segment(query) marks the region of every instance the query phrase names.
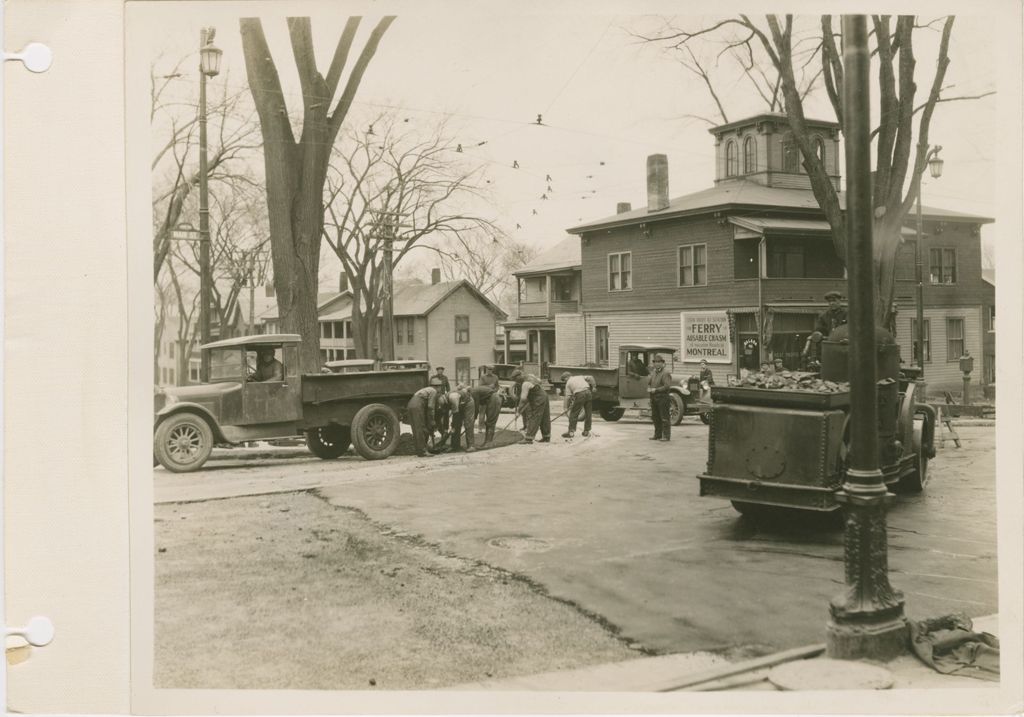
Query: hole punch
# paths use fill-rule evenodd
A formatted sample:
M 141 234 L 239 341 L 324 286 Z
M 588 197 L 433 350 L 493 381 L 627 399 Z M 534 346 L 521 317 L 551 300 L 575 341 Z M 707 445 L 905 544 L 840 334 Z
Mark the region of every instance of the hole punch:
M 55 631 L 51 622 L 48 618 L 41 616 L 36 616 L 31 618 L 26 626 L 22 627 L 5 627 L 6 636 L 20 636 L 31 645 L 35 647 L 42 647 L 48 645 L 53 639 Z
M 47 45 L 40 43 L 29 43 L 19 53 L 4 52 L 4 60 L 7 61 L 17 60 L 22 62 L 26 69 L 34 73 L 41 73 L 45 72 L 50 68 L 53 58 L 53 53 Z

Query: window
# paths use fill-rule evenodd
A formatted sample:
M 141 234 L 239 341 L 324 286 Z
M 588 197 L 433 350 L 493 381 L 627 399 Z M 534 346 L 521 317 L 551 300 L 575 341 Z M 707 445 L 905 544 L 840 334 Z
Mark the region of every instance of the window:
M 947 350 L 947 361 L 954 361 L 959 359 L 964 353 L 965 344 L 964 337 L 964 323 L 962 318 L 946 318 Z
M 349 320 L 343 322 L 343 326 L 344 332 L 344 336 L 348 337 L 352 337 L 352 322 Z
M 597 363 L 601 365 L 607 365 L 609 358 L 609 335 L 607 326 L 597 326 L 595 329 L 595 350 Z
M 744 152 L 743 171 L 747 174 L 755 172 L 757 168 L 756 155 L 756 140 L 752 137 L 747 137 L 744 141 Z
M 993 305 L 988 307 L 988 332 L 995 332 L 995 306 Z
M 552 299 L 556 301 L 571 301 L 573 298 L 573 289 L 574 277 L 570 276 L 554 276 L 552 279 Z
M 631 273 L 631 252 L 624 252 L 622 253 L 613 253 L 608 255 L 608 268 L 609 276 L 608 283 L 609 291 L 620 291 L 632 289 Z
M 331 332 L 332 325 L 328 322 L 320 322 L 321 338 L 332 338 L 332 330 Z
M 726 148 L 726 176 L 729 177 L 735 176 L 739 173 L 738 162 L 738 155 L 736 143 L 735 141 L 728 141 Z
M 929 252 L 930 280 L 932 284 L 955 284 L 957 281 L 956 258 L 956 250 L 953 248 L 931 248 Z
M 175 383 L 175 369 L 173 368 L 168 368 L 168 381 L 171 385 Z
M 455 360 L 455 378 L 454 385 L 463 384 L 468 386 L 471 382 L 471 367 L 470 358 L 466 357 L 457 357 Z
M 330 360 L 328 350 L 326 349 L 320 349 L 321 363 L 325 362 Z
M 404 327 L 405 319 L 399 318 L 394 318 L 394 336 L 396 344 L 402 344 L 404 339 Z
M 349 338 L 345 331 L 345 324 L 349 322 L 342 322 L 333 322 L 333 327 L 334 337 L 338 339 Z
M 706 250 L 706 244 L 697 244 L 679 247 L 678 254 L 679 276 L 679 286 L 703 286 L 707 284 Z
M 470 343 L 470 334 L 469 315 L 455 315 L 455 344 Z
M 782 142 L 782 149 L 783 171 L 790 173 L 801 173 L 801 161 L 799 147 L 793 139 L 787 139 Z
M 767 276 L 773 278 L 806 278 L 805 247 L 801 244 L 790 242 L 774 241 L 769 244 L 767 260 Z
M 191 381 L 199 381 L 199 367 L 190 367 L 189 374 Z
M 406 319 L 407 343 L 409 344 L 413 344 L 415 340 L 414 330 L 415 328 L 415 320 L 412 316 Z
M 823 164 L 825 163 L 825 145 L 823 141 L 820 137 L 815 137 L 814 142 L 815 152 L 819 161 Z
M 912 361 L 916 365 L 921 365 L 920 358 L 920 354 L 917 341 L 917 322 L 916 318 L 911 318 Z M 931 362 L 930 339 L 930 319 L 924 319 L 923 327 L 924 361 Z
M 169 358 L 174 359 L 175 357 L 175 346 L 173 341 L 168 342 L 168 354 Z

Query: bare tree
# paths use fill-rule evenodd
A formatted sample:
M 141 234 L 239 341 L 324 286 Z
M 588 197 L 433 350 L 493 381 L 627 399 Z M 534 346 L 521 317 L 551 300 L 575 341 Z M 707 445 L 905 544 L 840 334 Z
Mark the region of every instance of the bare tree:
M 470 198 L 478 197 L 475 179 L 480 169 L 465 168 L 455 143 L 445 136 L 443 124 L 424 139 L 410 131 L 398 131 L 399 125 L 386 116 L 378 116 L 371 125 L 373 135 L 368 131 L 348 132 L 343 146 L 334 153 L 328 178 L 329 198 L 324 236 L 343 264 L 353 296 L 352 322 L 354 344 L 358 357 L 373 356 L 375 347 L 383 358 L 393 358 L 393 341 L 382 331 L 379 347 L 374 344 L 388 285 L 386 278 L 389 249 L 393 268 L 427 237 L 433 245 L 491 226 L 489 221 L 460 210 Z
M 351 106 L 365 72 L 381 40 L 395 18 L 391 15 L 380 20 L 369 36 L 336 104 L 334 100 L 361 18 L 349 18 L 337 44 L 326 77 L 317 69 L 309 17 L 287 19 L 293 56 L 300 81 L 303 102 L 302 133 L 296 142 L 277 70 L 259 18 L 241 18 L 240 29 L 249 85 L 260 119 L 263 139 L 267 198 L 275 288 L 282 329 L 302 335 L 300 361 L 302 370 L 315 371 L 319 365 L 319 337 L 316 302 L 318 270 L 324 222 L 324 187 L 332 147 Z
M 156 141 L 151 166 L 153 178 L 153 211 L 154 235 L 153 278 L 157 281 L 173 242 L 172 233 L 182 219 L 194 213 L 194 190 L 199 184 L 198 133 L 198 108 L 192 85 L 182 86 L 187 77 L 180 71 L 186 60 L 196 58 L 190 55 L 168 68 L 154 64 L 151 68 L 151 126 Z M 208 151 L 208 175 L 213 192 L 219 183 L 235 187 L 252 184 L 253 180 L 247 166 L 247 160 L 259 146 L 252 108 L 244 105 L 244 92 L 229 90 L 229 75 L 225 72 L 220 81 L 212 85 L 212 97 L 207 106 L 209 125 L 212 129 Z
M 536 249 L 508 236 L 477 231 L 453 236 L 442 246 L 435 249 L 442 258 L 439 267 L 444 278 L 449 281 L 464 279 L 469 281 L 492 301 L 507 308 L 510 294 L 515 290 L 514 272 L 527 264 L 537 253 Z
M 895 284 L 895 261 L 905 220 L 920 192 L 920 180 L 925 169 L 931 119 L 938 103 L 982 97 L 992 92 L 968 97 L 951 95 L 943 80 L 950 62 L 948 51 L 954 20 L 952 16 L 920 25 L 914 16 L 900 16 L 872 15 L 873 59 L 878 71 L 880 121 L 873 133 L 876 172 L 873 198 L 876 216 L 874 229 L 876 323 L 888 326 Z M 796 25 L 793 16 L 766 15 L 761 21 L 743 14 L 694 29 L 672 27 L 642 38 L 647 41 L 666 44 L 684 53 L 688 69 L 703 78 L 724 120 L 728 121 L 706 64 L 698 57 L 698 46 L 709 41 L 720 46 L 719 57 L 732 58 L 772 110 L 776 108 L 779 91 L 793 139 L 798 147 L 816 199 L 830 225 L 837 256 L 846 261 L 845 220 L 838 193 L 817 154 L 805 120 L 804 103 L 821 80 L 838 122 L 843 123 L 842 91 L 843 73 L 841 39 L 833 28 L 831 16 L 821 16 L 814 27 Z M 917 66 L 913 41 L 923 33 L 933 33 L 940 24 L 936 64 L 924 99 L 918 98 L 917 91 L 922 72 Z

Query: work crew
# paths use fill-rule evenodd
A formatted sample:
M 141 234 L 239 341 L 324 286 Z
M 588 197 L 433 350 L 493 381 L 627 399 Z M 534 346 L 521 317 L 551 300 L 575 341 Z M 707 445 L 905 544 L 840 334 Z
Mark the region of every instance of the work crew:
M 485 437 L 482 447 L 487 448 L 493 441 L 502 403 L 497 384 L 486 384 L 482 383 L 469 389 L 482 425 L 485 431 Z
M 476 408 L 474 400 L 469 389 L 461 386 L 447 394 L 447 402 L 451 417 L 451 452 L 458 452 L 461 448 L 461 435 L 464 430 L 466 441 L 466 453 L 475 451 L 474 440 L 474 421 L 476 413 Z
M 841 325 L 847 324 L 848 319 L 847 314 L 847 310 L 841 306 L 840 302 L 841 296 L 840 292 L 833 290 L 826 293 L 824 298 L 828 303 L 828 308 L 819 314 L 815 323 L 815 330 L 825 338 L 829 337 L 834 329 Z
M 670 388 L 672 384 L 672 376 L 665 368 L 665 361 L 663 357 L 656 354 L 653 360 L 654 369 L 648 378 L 648 386 L 647 390 L 650 396 L 652 416 L 654 424 L 654 435 L 650 440 L 670 441 L 671 425 L 670 411 L 671 399 Z
M 540 380 L 533 375 L 525 374 L 520 370 L 516 370 L 511 377 L 518 387 L 519 399 L 516 412 L 522 414 L 524 422 L 524 437 L 522 443 L 531 444 L 539 428 L 541 432 L 541 438 L 539 442 L 544 443 L 550 442 L 551 425 L 550 408 L 547 395 Z
M 412 429 L 417 456 L 424 457 L 431 454 L 427 452 L 427 440 L 435 431 L 435 416 L 440 405 L 446 402 L 445 397 L 438 392 L 436 388 L 429 386 L 415 392 L 407 404 L 407 418 Z
M 592 377 L 579 375 L 573 376 L 567 371 L 561 374 L 561 380 L 564 384 L 564 409 L 569 415 L 569 426 L 568 431 L 562 434 L 562 438 L 573 438 L 581 410 L 584 415 L 584 424 L 583 437 L 589 437 L 592 425 L 592 408 L 593 394 L 597 384 Z

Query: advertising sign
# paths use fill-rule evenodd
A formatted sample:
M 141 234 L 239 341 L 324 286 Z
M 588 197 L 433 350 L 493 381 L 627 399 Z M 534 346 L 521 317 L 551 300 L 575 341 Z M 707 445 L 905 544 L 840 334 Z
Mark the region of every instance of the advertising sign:
M 727 312 L 723 311 L 691 311 L 681 312 L 682 360 L 686 362 L 698 362 L 705 359 L 708 363 L 727 364 L 733 362 L 729 323 Z

